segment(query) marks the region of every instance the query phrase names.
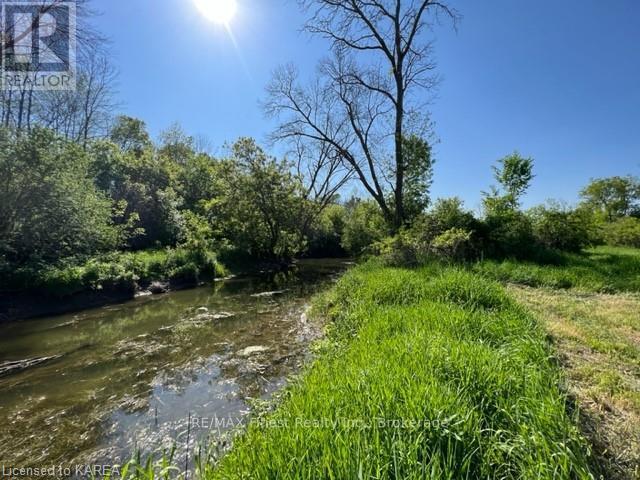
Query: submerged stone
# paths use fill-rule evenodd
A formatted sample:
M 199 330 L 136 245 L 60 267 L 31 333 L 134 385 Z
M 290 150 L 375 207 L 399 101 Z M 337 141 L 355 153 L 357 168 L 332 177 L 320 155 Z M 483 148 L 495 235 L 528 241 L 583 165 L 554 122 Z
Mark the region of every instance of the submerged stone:
M 264 346 L 250 346 L 238 352 L 238 355 L 245 357 L 247 357 L 258 353 L 262 353 L 269 350 L 269 348 Z

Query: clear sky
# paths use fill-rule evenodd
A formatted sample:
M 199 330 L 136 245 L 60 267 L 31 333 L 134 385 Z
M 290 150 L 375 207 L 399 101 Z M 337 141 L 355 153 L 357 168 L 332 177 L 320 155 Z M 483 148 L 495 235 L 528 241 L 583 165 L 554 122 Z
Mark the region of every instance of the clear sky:
M 432 112 L 439 143 L 434 147 L 437 161 L 433 197 L 459 195 L 471 209 L 479 207 L 480 193 L 492 183 L 490 166 L 495 160 L 517 149 L 523 155 L 535 157 L 537 177 L 525 203 L 529 206 L 552 198 L 575 202 L 579 189 L 592 177 L 640 173 L 640 0 L 544 0 L 449 0 L 463 16 L 457 32 L 445 25 L 436 31 L 436 56 L 443 79 Z M 263 142 L 274 125 L 265 119 L 259 104 L 274 67 L 284 63 L 294 62 L 305 75 L 312 76 L 317 62 L 328 51 L 325 43 L 299 31 L 304 19 L 294 0 L 239 0 L 239 11 L 230 26 L 232 36 L 222 27 L 205 19 L 190 0 L 95 0 L 94 4 L 101 13 L 95 24 L 112 42 L 113 62 L 120 72 L 118 91 L 123 113 L 145 119 L 153 136 L 177 120 L 190 134 L 204 134 L 218 147 L 241 136 L 252 136 Z

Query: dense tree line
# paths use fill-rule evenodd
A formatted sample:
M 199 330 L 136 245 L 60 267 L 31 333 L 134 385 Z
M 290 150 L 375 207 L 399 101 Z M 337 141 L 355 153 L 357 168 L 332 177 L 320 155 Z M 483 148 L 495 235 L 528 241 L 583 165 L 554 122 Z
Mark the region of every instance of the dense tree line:
M 398 231 L 376 201 L 355 198 L 343 203 L 334 191 L 329 199 L 310 196 L 308 183 L 291 160 L 271 157 L 251 138 L 241 138 L 228 148 L 228 154 L 219 159 L 197 150 L 194 138 L 175 125 L 162 134 L 157 144 L 152 141 L 142 120 L 121 116 L 104 139 L 77 142 L 40 126 L 24 133 L 9 129 L 0 130 L 0 253 L 4 269 L 52 264 L 69 259 L 80 261 L 96 254 L 117 250 L 136 250 L 187 245 L 225 255 L 257 260 L 287 260 L 299 255 L 361 255 Z M 427 251 L 472 255 L 533 257 L 542 250 L 578 250 L 595 243 L 640 246 L 640 181 L 630 176 L 594 180 L 580 192 L 583 200 L 575 209 L 554 202 L 523 212 L 520 201 L 534 179 L 533 161 L 515 153 L 500 160 L 494 169 L 497 185 L 484 194 L 482 215 L 472 215 L 457 198 L 439 200 L 428 210 L 430 174 L 416 173 L 404 204 L 412 219 L 405 228 Z M 406 141 L 409 160 L 415 153 L 416 163 L 432 162 L 427 143 L 412 137 Z
M 177 248 L 198 252 L 191 264 L 215 251 L 221 258 L 281 262 L 300 255 L 357 255 L 409 246 L 415 252 L 456 257 L 534 257 L 547 250 L 576 251 L 595 243 L 640 246 L 640 182 L 632 176 L 595 179 L 581 192 L 582 201 L 576 208 L 554 203 L 523 211 L 520 202 L 534 178 L 534 161 L 515 153 L 500 160 L 494 168 L 496 185 L 483 194 L 483 212 L 474 216 L 455 198 L 432 202 L 429 193 L 435 164 L 430 143 L 431 127 L 426 109 L 417 100 L 437 84 L 430 42 L 425 36 L 440 16 L 456 21 L 458 15 L 443 2 L 386 0 L 376 2 L 307 0 L 301 2 L 310 14 L 306 30 L 330 40 L 331 51 L 310 88 L 302 86 L 293 68 L 280 69 L 267 89 L 266 112 L 281 119 L 272 139 L 291 146 L 285 158 L 273 158 L 251 138 L 239 138 L 220 159 L 209 154 L 206 142 L 188 135 L 179 125 L 171 125 L 154 143 L 143 120 L 126 116 L 114 117 L 113 68 L 108 64 L 99 35 L 87 27 L 91 12 L 86 1 L 79 2 L 79 84 L 76 92 L 4 92 L 0 100 L 0 270 L 26 269 L 36 271 L 51 265 L 80 263 L 106 252 Z M 359 183 L 366 197 L 342 201 L 339 195 L 351 181 Z M 363 62 L 364 51 L 380 57 L 380 63 Z M 382 75 L 386 65 L 394 75 Z
M 306 197 L 304 183 L 288 160 L 279 160 L 269 156 L 252 139 L 242 138 L 230 146 L 227 157 L 218 159 L 195 150 L 194 139 L 175 126 L 163 133 L 157 145 L 152 142 L 142 121 L 128 117 L 119 117 L 107 138 L 83 143 L 67 139 L 50 130 L 37 127 L 26 133 L 4 128 L 0 133 L 0 175 L 3 184 L 0 190 L 0 253 L 5 266 L 54 263 L 69 257 L 83 257 L 118 249 L 136 250 L 159 247 L 173 247 L 187 243 L 197 243 L 196 235 L 211 248 L 223 252 L 236 252 L 258 260 L 289 259 L 305 250 L 310 226 L 319 210 L 314 200 Z

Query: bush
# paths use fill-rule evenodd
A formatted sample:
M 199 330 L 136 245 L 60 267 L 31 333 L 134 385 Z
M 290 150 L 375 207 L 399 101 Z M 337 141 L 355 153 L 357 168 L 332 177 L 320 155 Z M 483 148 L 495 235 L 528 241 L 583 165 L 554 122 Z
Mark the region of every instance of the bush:
M 113 290 L 131 292 L 135 292 L 139 278 L 134 271 L 129 270 L 121 263 L 106 263 L 93 260 L 88 263 L 84 268 L 83 283 L 94 290 Z
M 384 265 L 395 267 L 412 267 L 419 264 L 424 252 L 419 243 L 412 237 L 408 231 L 402 230 L 398 235 L 384 239 L 375 243 L 368 248 L 368 252 L 380 257 Z
M 389 233 L 387 224 L 380 211 L 379 207 L 372 201 L 358 201 L 351 207 L 347 217 L 342 240 L 342 245 L 346 252 L 353 256 L 358 256 L 363 254 L 368 247 L 386 237 Z
M 606 244 L 614 246 L 624 246 L 640 248 L 640 219 L 632 217 L 626 217 L 609 224 L 604 224 L 603 231 L 604 239 Z
M 506 209 L 490 212 L 485 219 L 485 245 L 489 256 L 502 258 L 506 257 L 527 258 L 534 256 L 536 252 L 534 235 L 531 221 L 526 215 L 519 211 Z
M 174 268 L 168 272 L 168 277 L 171 282 L 175 284 L 197 284 L 200 279 L 200 270 L 196 264 L 191 262 L 178 266 Z
M 59 137 L 49 131 L 37 128 L 27 134 L 19 136 L 0 134 L 0 178 L 3 182 L 0 191 L 0 262 L 11 270 L 31 264 L 52 264 L 71 256 L 87 256 L 119 247 L 123 240 L 123 231 L 112 223 L 112 202 L 101 192 L 97 191 L 89 174 L 89 156 L 80 146 Z
M 595 239 L 595 225 L 593 215 L 583 209 L 571 210 L 553 204 L 548 207 L 542 206 L 532 209 L 528 213 L 532 223 L 533 233 L 537 243 L 545 248 L 573 252 L 579 252 L 584 248 L 593 244 Z
M 471 241 L 472 232 L 459 228 L 452 228 L 439 235 L 431 242 L 430 251 L 437 256 L 443 258 L 451 260 L 463 260 L 468 258 L 473 249 Z
M 41 274 L 40 285 L 49 295 L 60 298 L 72 295 L 85 289 L 84 269 L 81 267 L 72 267 L 64 269 L 49 269 Z
M 446 199 L 441 199 L 437 200 L 432 210 L 423 216 L 417 221 L 412 229 L 416 236 L 426 243 L 430 243 L 434 239 L 440 235 L 452 229 L 459 229 L 471 232 L 477 231 L 480 225 L 471 212 L 464 209 L 462 200 L 456 197 Z
M 336 204 L 327 207 L 313 223 L 308 234 L 308 247 L 307 254 L 312 257 L 339 257 L 344 256 L 346 252 L 341 243 L 347 221 L 347 212 L 344 206 Z

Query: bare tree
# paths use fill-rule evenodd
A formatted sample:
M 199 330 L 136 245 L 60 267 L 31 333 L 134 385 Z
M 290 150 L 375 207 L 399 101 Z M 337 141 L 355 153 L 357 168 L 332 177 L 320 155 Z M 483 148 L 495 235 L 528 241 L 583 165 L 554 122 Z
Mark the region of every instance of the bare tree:
M 89 0 L 75 0 L 77 23 L 75 34 L 77 45 L 77 72 L 76 81 L 77 87 L 75 91 L 39 91 L 34 89 L 35 80 L 37 73 L 33 71 L 33 82 L 26 81 L 16 90 L 7 89 L 0 92 L 0 115 L 2 126 L 15 129 L 19 133 L 30 130 L 34 124 L 52 129 L 67 138 L 72 139 L 85 145 L 92 138 L 105 135 L 108 128 L 111 112 L 116 105 L 114 100 L 115 86 L 117 74 L 108 59 L 108 41 L 93 29 L 89 20 L 96 13 L 91 9 Z M 31 25 L 25 26 L 15 38 L 0 38 L 3 50 L 13 50 L 20 40 L 39 28 L 47 28 L 52 9 L 62 4 L 61 0 L 40 0 L 38 14 L 33 16 Z M 57 30 L 65 25 L 56 25 Z
M 289 140 L 320 143 L 352 170 L 367 191 L 377 202 L 388 221 L 398 229 L 405 221 L 404 197 L 406 178 L 406 165 L 403 141 L 408 134 L 423 136 L 429 132 L 430 125 L 426 108 L 429 96 L 424 93 L 433 89 L 438 82 L 432 52 L 434 43 L 425 36 L 442 17 L 456 22 L 459 15 L 443 1 L 429 0 L 299 0 L 310 16 L 304 29 L 331 42 L 331 56 L 320 64 L 318 78 L 309 86 L 301 86 L 296 69 L 290 66 L 278 69 L 267 89 L 268 99 L 265 105 L 267 113 L 280 119 L 280 125 L 273 135 L 273 140 Z
M 307 205 L 301 219 L 301 228 L 303 235 L 307 233 L 312 223 L 328 205 L 335 201 L 341 188 L 353 178 L 353 170 L 341 160 L 340 155 L 333 146 L 325 142 L 318 142 L 304 141 L 300 138 L 296 138 L 292 143 L 294 148 L 289 154 L 295 158 L 294 164 L 297 176 L 302 184 L 302 196 Z

